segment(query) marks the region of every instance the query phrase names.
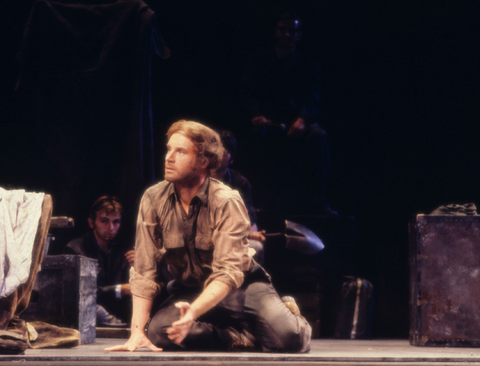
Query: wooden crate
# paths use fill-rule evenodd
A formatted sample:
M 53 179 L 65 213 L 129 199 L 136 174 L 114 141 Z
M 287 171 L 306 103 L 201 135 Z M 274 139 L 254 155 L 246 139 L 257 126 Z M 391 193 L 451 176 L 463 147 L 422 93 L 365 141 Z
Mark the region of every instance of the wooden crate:
M 418 346 L 448 346 L 452 347 L 471 346 L 476 347 L 480 346 L 480 329 L 478 325 L 480 317 L 480 216 L 441 216 L 419 215 L 410 225 L 410 344 Z
M 96 335 L 95 331 L 96 321 L 96 294 L 97 260 L 77 255 L 56 255 L 54 256 L 45 256 L 35 282 L 30 302 L 26 310 L 21 314 L 21 318 L 27 321 L 41 321 L 58 326 L 79 329 L 82 344 L 94 343 Z

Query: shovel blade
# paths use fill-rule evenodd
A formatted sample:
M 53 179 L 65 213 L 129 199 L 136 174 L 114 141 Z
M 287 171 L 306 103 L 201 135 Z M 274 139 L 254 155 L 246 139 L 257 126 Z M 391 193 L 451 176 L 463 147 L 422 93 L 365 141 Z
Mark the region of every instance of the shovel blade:
M 315 254 L 319 252 L 324 249 L 324 244 L 317 235 L 303 225 L 290 221 L 286 220 L 286 235 L 285 233 L 286 241 L 286 248 L 297 251 L 301 253 L 310 255 Z

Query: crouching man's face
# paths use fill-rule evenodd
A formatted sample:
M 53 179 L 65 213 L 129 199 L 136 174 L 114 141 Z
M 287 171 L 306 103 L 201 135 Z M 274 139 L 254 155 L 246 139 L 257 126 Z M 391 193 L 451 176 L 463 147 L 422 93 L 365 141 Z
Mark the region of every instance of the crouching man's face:
M 175 183 L 182 184 L 186 184 L 198 177 L 199 173 L 196 158 L 197 156 L 195 147 L 192 141 L 183 135 L 175 132 L 170 138 L 167 145 L 167 153 L 165 163 L 165 180 Z
M 110 243 L 116 236 L 120 227 L 121 221 L 121 214 L 117 212 L 113 212 L 107 213 L 106 210 L 102 210 L 97 212 L 95 220 L 88 218 L 89 225 L 93 230 L 98 243 L 101 245 Z

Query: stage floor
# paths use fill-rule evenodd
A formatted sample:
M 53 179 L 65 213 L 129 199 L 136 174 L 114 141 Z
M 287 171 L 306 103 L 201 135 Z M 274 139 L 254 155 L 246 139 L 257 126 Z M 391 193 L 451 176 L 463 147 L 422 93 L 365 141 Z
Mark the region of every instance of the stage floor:
M 0 355 L 0 362 L 1 366 L 14 365 L 97 365 L 114 366 L 135 364 L 135 366 L 146 365 L 219 365 L 297 365 L 383 365 L 387 364 L 396 365 L 470 365 L 480 365 L 480 348 L 450 348 L 416 347 L 409 345 L 408 340 L 334 340 L 316 339 L 312 341 L 310 354 L 254 353 L 228 352 L 164 352 L 156 353 L 145 350 L 133 352 L 118 352 L 112 353 L 104 352 L 103 349 L 112 345 L 124 343 L 125 339 L 97 338 L 97 343 L 84 345 L 69 349 L 57 349 L 27 350 L 23 356 Z

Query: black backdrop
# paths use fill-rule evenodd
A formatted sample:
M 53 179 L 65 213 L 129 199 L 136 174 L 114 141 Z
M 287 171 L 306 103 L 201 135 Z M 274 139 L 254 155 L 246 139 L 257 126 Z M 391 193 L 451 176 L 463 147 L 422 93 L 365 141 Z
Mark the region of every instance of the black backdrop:
M 151 0 L 147 2 L 156 13 L 161 30 L 173 54 L 169 60 L 155 62 L 153 109 L 158 157 L 158 172 L 162 171 L 163 136 L 169 123 L 180 118 L 196 119 L 216 127 L 232 129 L 240 135 L 240 147 L 248 146 L 248 140 L 241 135 L 248 125 L 237 105 L 236 96 L 245 58 L 250 53 L 271 45 L 273 20 L 280 11 L 287 8 L 298 12 L 304 19 L 304 34 L 299 48 L 321 63 L 323 103 L 322 125 L 330 134 L 332 161 L 330 188 L 330 204 L 342 214 L 354 215 L 357 219 L 358 273 L 371 280 L 377 289 L 376 317 L 373 331 L 374 337 L 406 337 L 408 333 L 408 256 L 407 221 L 416 213 L 428 213 L 440 204 L 478 202 L 479 175 L 477 169 L 480 110 L 479 65 L 480 3 L 473 1 L 420 0 L 414 1 L 277 1 Z M 13 94 L 18 68 L 15 57 L 33 0 L 3 2 L 0 12 L 1 21 L 0 124 L 0 187 L 35 189 L 22 170 L 22 163 L 33 154 L 28 142 L 28 131 L 23 131 L 21 113 L 13 108 Z M 239 158 L 238 166 L 248 173 L 248 162 Z

